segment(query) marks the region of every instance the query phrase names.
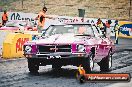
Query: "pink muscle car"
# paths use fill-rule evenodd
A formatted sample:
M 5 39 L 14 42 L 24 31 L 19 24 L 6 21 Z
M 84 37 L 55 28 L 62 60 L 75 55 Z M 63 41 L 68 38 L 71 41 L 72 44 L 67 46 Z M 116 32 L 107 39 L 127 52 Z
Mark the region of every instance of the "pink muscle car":
M 51 63 L 52 67 L 52 68 L 57 69 L 62 67 L 60 66 L 69 65 L 73 65 L 78 66 L 81 64 L 86 71 L 88 73 L 89 73 L 93 70 L 94 66 L 94 63 L 96 63 L 100 66 L 100 70 L 103 71 L 109 71 L 112 66 L 112 54 L 114 51 L 114 43 L 108 38 L 103 37 L 102 33 L 99 28 L 90 24 L 61 24 L 59 25 L 51 25 L 42 36 L 42 39 L 30 41 L 24 44 L 24 54 L 28 61 L 28 67 L 30 72 L 33 73 L 38 72 L 39 68 L 39 66 L 50 65 Z

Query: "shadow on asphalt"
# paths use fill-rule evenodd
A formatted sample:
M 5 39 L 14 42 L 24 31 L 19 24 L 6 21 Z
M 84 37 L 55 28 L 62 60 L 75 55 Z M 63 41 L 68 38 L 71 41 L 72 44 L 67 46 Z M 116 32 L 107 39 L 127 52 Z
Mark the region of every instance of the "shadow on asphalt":
M 51 69 L 51 71 L 44 73 L 41 74 L 40 72 L 40 75 L 46 75 L 54 77 L 62 77 L 75 78 L 75 77 L 77 70 L 78 69 L 66 69 L 63 68 L 59 69 Z
M 76 76 L 77 69 L 66 69 L 63 68 L 59 69 L 55 69 L 57 70 L 53 69 L 46 71 L 43 69 L 44 70 L 38 73 L 34 74 L 29 73 L 29 75 L 34 76 L 48 77 L 57 78 L 61 77 L 68 78 L 75 78 Z
M 56 78 L 62 77 L 67 78 L 76 78 L 76 75 L 78 70 L 77 69 L 73 69 L 67 68 L 69 69 L 62 68 L 60 69 L 53 69 L 46 71 L 44 71 L 44 70 L 38 73 L 34 74 L 29 73 L 29 75 L 34 76 L 38 76 L 47 77 L 45 76 L 49 77 Z M 95 71 L 90 72 L 93 74 L 102 73 L 111 73 L 109 72 L 105 72 Z

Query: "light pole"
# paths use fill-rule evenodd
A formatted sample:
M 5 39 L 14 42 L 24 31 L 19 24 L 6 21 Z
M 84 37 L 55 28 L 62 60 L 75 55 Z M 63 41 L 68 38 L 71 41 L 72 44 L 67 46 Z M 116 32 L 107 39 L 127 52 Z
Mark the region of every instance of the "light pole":
M 43 0 L 43 4 L 45 8 L 45 0 Z
M 23 8 L 23 1 L 25 0 L 22 0 L 22 10 Z
M 129 10 L 129 20 L 131 21 L 132 20 L 131 17 L 131 10 L 132 0 L 129 1 L 130 3 L 129 7 L 130 5 Z

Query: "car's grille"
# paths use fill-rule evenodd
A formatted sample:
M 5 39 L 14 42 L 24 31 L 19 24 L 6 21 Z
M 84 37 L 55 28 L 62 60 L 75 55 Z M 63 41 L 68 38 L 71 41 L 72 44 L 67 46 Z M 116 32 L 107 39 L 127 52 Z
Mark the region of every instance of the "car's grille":
M 61 52 L 71 52 L 71 45 L 38 45 L 39 52 L 42 53 L 48 53 Z

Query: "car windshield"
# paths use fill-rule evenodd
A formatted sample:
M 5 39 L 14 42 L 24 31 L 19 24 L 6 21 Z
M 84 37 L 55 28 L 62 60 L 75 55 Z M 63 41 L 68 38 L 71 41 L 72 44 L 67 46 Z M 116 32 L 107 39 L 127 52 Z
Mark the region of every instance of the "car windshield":
M 55 34 L 59 34 L 72 33 L 76 35 L 85 35 L 94 36 L 93 30 L 91 25 L 85 24 L 79 24 L 81 25 L 77 24 L 74 24 L 70 25 L 51 25 L 47 30 L 45 34 L 45 36 L 50 36 Z

